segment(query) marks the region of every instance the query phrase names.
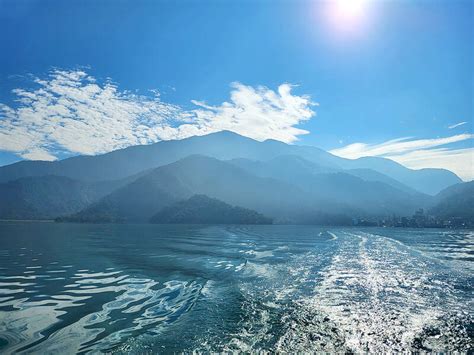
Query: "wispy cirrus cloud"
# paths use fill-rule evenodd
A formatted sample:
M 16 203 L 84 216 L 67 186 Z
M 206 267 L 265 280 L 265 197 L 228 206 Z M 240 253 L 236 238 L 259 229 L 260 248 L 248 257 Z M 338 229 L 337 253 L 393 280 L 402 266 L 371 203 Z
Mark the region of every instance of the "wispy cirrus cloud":
M 410 137 L 405 137 L 387 141 L 380 144 L 353 143 L 341 148 L 330 150 L 333 154 L 351 159 L 354 159 L 365 156 L 377 156 L 396 155 L 421 149 L 426 149 L 462 141 L 473 138 L 474 134 L 460 134 L 448 137 L 428 139 L 414 139 Z
M 453 129 L 464 125 L 468 123 L 466 121 L 462 121 L 464 122 L 461 122 L 448 126 L 448 129 Z
M 18 104 L 13 107 L 0 103 L 0 150 L 12 152 L 26 159 L 43 160 L 55 160 L 60 153 L 94 155 L 133 145 L 152 143 L 161 140 L 183 138 L 194 135 L 201 135 L 225 129 L 260 140 L 272 138 L 287 142 L 293 142 L 301 135 L 309 132 L 295 127 L 300 123 L 314 116 L 313 103 L 308 96 L 298 96 L 291 93 L 291 84 L 281 84 L 276 91 L 263 87 L 256 88 L 238 83 L 232 84 L 229 102 L 213 106 L 195 100 L 196 109 L 185 110 L 180 106 L 164 102 L 156 91 L 151 95 L 138 95 L 129 91 L 119 90 L 118 86 L 110 81 L 100 83 L 92 76 L 81 70 L 68 71 L 62 70 L 54 70 L 45 78 L 32 78 L 36 88 L 12 90 Z
M 391 159 L 413 169 L 428 168 L 444 168 L 453 171 L 463 179 L 468 180 L 474 179 L 474 151 L 473 147 L 459 149 L 447 148 L 439 148 L 446 145 L 473 139 L 474 135 L 466 133 L 448 137 L 428 139 L 415 139 L 408 137 L 391 140 L 378 144 L 354 143 L 341 148 L 331 150 L 332 154 L 351 159 L 367 156 L 379 156 Z
M 455 149 L 439 148 L 424 150 L 417 150 L 409 152 L 405 154 L 388 156 L 387 157 L 410 168 L 416 169 L 425 168 L 442 168 L 450 170 L 456 173 L 459 177 L 465 181 L 469 181 L 474 179 L 474 149 L 472 148 Z

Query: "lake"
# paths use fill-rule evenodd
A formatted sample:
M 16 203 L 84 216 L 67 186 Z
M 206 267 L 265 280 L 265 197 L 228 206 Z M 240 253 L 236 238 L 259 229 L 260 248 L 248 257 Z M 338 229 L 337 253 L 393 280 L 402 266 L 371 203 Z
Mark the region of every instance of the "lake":
M 473 349 L 473 306 L 474 232 L 465 230 L 349 228 L 305 226 L 242 226 L 90 225 L 25 222 L 5 222 L 0 224 L 0 352 L 44 353 L 49 352 L 67 353 L 112 351 L 118 353 L 202 351 L 324 351 L 381 352 L 410 350 L 468 351 Z

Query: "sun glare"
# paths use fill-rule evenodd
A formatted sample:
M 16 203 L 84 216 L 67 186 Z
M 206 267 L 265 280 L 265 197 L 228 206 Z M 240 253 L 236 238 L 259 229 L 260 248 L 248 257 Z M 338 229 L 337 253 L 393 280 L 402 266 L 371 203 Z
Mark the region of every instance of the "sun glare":
M 368 0 L 334 0 L 330 2 L 329 10 L 328 14 L 331 21 L 335 27 L 341 30 L 353 30 L 362 25 L 366 16 L 367 10 Z
M 357 18 L 363 15 L 364 9 L 366 5 L 366 0 L 335 0 L 335 4 L 336 10 L 338 15 L 345 18 Z

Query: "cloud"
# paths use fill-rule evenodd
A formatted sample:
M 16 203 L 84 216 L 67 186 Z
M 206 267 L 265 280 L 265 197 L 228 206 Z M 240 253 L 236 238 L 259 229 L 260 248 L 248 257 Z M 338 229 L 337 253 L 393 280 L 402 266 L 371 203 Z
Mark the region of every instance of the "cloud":
M 34 78 L 35 89 L 13 89 L 18 105 L 14 108 L 0 103 L 0 149 L 16 153 L 27 159 L 37 159 L 54 160 L 59 151 L 89 155 L 101 153 L 127 146 L 151 142 L 168 133 L 168 120 L 183 120 L 182 113 L 179 107 L 161 101 L 159 95 L 149 97 L 141 96 L 125 91 L 119 91 L 116 85 L 108 81 L 101 85 L 92 77 L 81 71 L 66 71 L 54 70 L 46 80 Z
M 448 126 L 448 129 L 453 129 L 460 126 L 467 124 L 467 123 L 465 120 L 464 122 L 460 122 L 456 124 L 454 124 L 450 126 Z
M 462 134 L 443 138 L 411 140 L 413 139 L 410 137 L 400 138 L 392 140 L 379 144 L 354 143 L 341 148 L 336 149 L 329 151 L 333 154 L 350 159 L 354 159 L 365 156 L 384 156 L 392 154 L 399 154 L 412 151 L 419 149 L 425 149 L 462 141 L 473 138 L 474 134 Z
M 465 181 L 469 181 L 474 179 L 474 148 L 456 149 L 437 148 L 439 149 L 421 150 L 413 151 L 402 155 L 386 156 L 389 158 L 410 168 L 416 169 L 425 168 L 442 168 L 450 170 L 456 173 L 459 177 Z
M 473 147 L 461 149 L 437 148 L 449 144 L 469 140 L 474 138 L 474 134 L 460 134 L 448 137 L 429 139 L 413 139 L 409 137 L 395 139 L 379 144 L 354 143 L 341 148 L 335 149 L 330 151 L 332 154 L 351 159 L 367 156 L 379 156 L 388 158 L 398 162 L 410 168 L 416 169 L 427 168 L 444 168 L 453 171 L 464 180 L 470 180 L 474 179 L 474 168 L 473 164 L 474 156 L 474 151 Z
M 212 131 L 229 130 L 259 140 L 264 140 L 270 138 L 289 143 L 296 141 L 298 136 L 310 132 L 294 127 L 304 121 L 314 116 L 314 112 L 310 107 L 314 105 L 308 96 L 295 96 L 291 94 L 292 85 L 286 84 L 279 85 L 277 93 L 265 87 L 259 87 L 255 88 L 237 83 L 232 83 L 230 102 L 225 102 L 218 106 L 210 106 L 203 102 L 193 100 L 193 103 L 200 108 L 192 111 L 195 119 L 192 125 L 196 134 Z
M 92 76 L 81 70 L 70 71 L 60 70 L 52 70 L 46 78 L 33 78 L 34 89 L 13 89 L 17 104 L 13 107 L 0 103 L 0 150 L 12 152 L 26 159 L 55 160 L 60 153 L 94 155 L 133 145 L 153 143 L 160 140 L 179 139 L 195 135 L 202 135 L 226 129 L 258 140 L 275 139 L 290 143 L 296 141 L 299 135 L 309 133 L 295 126 L 314 116 L 313 103 L 308 96 L 296 96 L 291 93 L 292 86 L 288 84 L 279 85 L 277 92 L 262 86 L 256 88 L 238 83 L 231 84 L 230 101 L 214 106 L 198 101 L 192 101 L 197 108 L 190 110 L 185 110 L 180 106 L 164 102 L 157 91 L 148 96 L 120 90 L 111 80 L 100 83 Z

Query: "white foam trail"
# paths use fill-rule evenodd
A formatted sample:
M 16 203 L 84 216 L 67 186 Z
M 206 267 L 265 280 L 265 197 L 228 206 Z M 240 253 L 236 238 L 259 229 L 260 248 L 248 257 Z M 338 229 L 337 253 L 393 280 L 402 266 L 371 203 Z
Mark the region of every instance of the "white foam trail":
M 331 235 L 332 239 L 330 240 L 336 240 L 339 238 L 333 233 L 328 231 L 327 233 L 330 235 Z
M 344 345 L 353 352 L 379 352 L 410 351 L 417 336 L 428 326 L 434 324 L 449 308 L 439 298 L 443 297 L 448 303 L 455 292 L 449 284 L 434 285 L 431 281 L 430 267 L 424 261 L 410 255 L 410 251 L 401 244 L 382 237 L 361 232 L 361 233 L 347 233 L 331 263 L 321 274 L 323 281 L 316 286 L 314 297 L 301 301 L 302 314 L 326 314 L 329 322 L 335 326 L 344 339 Z M 280 343 L 289 346 L 285 341 L 292 338 L 295 334 L 287 334 Z M 305 335 L 300 333 L 300 341 Z M 298 332 L 291 329 L 290 333 Z

